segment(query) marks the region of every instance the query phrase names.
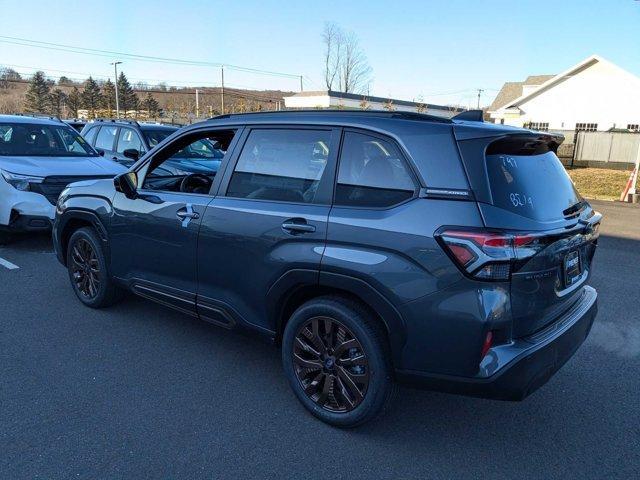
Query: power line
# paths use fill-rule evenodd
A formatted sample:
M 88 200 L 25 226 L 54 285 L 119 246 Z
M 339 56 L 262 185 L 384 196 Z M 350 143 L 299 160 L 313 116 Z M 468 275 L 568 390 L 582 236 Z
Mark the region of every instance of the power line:
M 241 66 L 224 63 L 180 59 L 147 55 L 134 54 L 107 50 L 95 49 L 55 43 L 38 41 L 23 38 L 0 35 L 0 42 L 42 49 L 62 51 L 72 53 L 112 58 L 111 57 L 115 56 L 142 61 L 183 65 L 222 68 L 223 64 L 225 68 L 250 73 L 299 79 L 300 75 Z

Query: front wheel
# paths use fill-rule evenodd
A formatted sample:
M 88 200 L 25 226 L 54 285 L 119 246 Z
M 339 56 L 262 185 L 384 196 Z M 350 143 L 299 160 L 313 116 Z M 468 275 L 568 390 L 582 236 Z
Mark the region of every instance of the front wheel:
M 106 259 L 100 240 L 92 228 L 86 227 L 79 229 L 72 234 L 69 240 L 67 250 L 67 263 L 68 273 L 75 293 L 82 303 L 92 308 L 100 308 L 108 306 L 118 301 L 122 296 L 122 291 L 109 276 Z
M 373 419 L 385 411 L 392 399 L 395 389 L 392 377 L 392 367 L 383 327 L 369 312 L 358 303 L 339 296 L 328 296 L 309 301 L 296 310 L 288 322 L 283 335 L 282 359 L 285 372 L 296 395 L 303 405 L 314 415 L 326 423 L 341 427 L 354 427 Z

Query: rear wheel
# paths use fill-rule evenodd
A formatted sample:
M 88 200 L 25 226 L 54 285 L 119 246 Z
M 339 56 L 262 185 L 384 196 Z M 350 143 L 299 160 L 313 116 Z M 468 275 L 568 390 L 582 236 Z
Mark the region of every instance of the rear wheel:
M 101 242 L 92 228 L 86 227 L 79 229 L 72 234 L 69 240 L 67 250 L 67 264 L 69 276 L 75 293 L 80 300 L 86 305 L 93 308 L 100 308 L 108 306 L 120 300 L 123 292 L 109 276 L 105 257 Z
M 348 299 L 336 296 L 330 296 L 312 300 L 303 305 L 293 314 L 284 331 L 282 358 L 285 372 L 296 395 L 301 402 L 313 415 L 330 424 L 342 427 L 354 427 L 375 418 L 385 410 L 391 402 L 395 388 L 392 378 L 392 369 L 383 329 L 375 319 L 359 304 Z

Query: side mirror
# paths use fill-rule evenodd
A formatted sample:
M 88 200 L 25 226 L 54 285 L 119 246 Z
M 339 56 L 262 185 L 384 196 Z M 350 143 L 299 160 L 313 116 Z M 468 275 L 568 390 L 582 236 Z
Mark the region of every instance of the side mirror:
M 123 155 L 128 158 L 132 159 L 136 161 L 139 159 L 140 155 L 139 151 L 136 149 L 127 149 L 123 151 Z
M 101 149 L 96 148 L 97 153 L 101 156 L 104 156 L 105 155 L 105 151 Z
M 114 184 L 116 191 L 122 193 L 129 199 L 133 199 L 137 198 L 137 189 L 138 183 L 137 174 L 134 172 L 125 172 L 127 173 L 120 174 L 114 178 Z

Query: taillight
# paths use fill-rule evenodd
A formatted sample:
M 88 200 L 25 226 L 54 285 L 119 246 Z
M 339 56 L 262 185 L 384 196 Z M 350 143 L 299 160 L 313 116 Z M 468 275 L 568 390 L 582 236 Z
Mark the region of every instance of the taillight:
M 527 259 L 534 255 L 547 245 L 548 238 L 542 235 L 534 233 L 507 233 L 478 230 L 446 229 L 436 236 L 443 247 L 450 255 L 458 267 L 466 274 L 478 280 L 502 281 L 509 280 L 515 262 Z

